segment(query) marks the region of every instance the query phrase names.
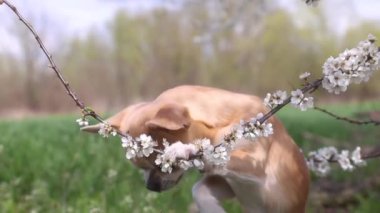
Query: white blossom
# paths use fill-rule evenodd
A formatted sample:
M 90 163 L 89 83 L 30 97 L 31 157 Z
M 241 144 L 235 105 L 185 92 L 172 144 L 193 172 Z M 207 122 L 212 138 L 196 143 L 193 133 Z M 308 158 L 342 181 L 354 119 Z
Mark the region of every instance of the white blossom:
M 170 143 L 164 138 L 162 143 L 164 147 L 164 151 L 165 150 L 170 146 Z
M 273 95 L 274 95 L 274 104 L 279 105 L 283 103 L 287 97 L 287 95 L 286 91 L 277 90 Z
M 344 171 L 345 170 L 352 171 L 354 168 L 350 161 L 349 156 L 349 151 L 347 150 L 342 150 L 340 154 L 338 156 L 338 162 Z
M 308 168 L 312 171 L 316 173 L 318 176 L 322 176 L 323 177 L 327 175 L 330 171 L 331 169 L 330 165 L 328 161 L 323 161 L 317 162 L 313 160 L 308 160 L 307 163 Z
M 257 128 L 255 130 L 256 135 L 267 137 L 272 134 L 273 134 L 273 127 L 271 123 L 267 123 L 261 124 L 258 122 L 257 123 Z
M 329 162 L 331 160 L 336 159 L 336 157 L 338 153 L 337 149 L 334 147 L 323 147 L 325 148 L 321 148 L 316 151 L 310 152 L 308 155 L 307 164 L 310 170 L 317 174 L 319 176 L 325 177 L 330 171 L 331 169 Z
M 257 137 L 254 132 L 252 127 L 251 126 L 249 122 L 241 122 L 240 127 L 239 125 L 237 130 L 239 137 L 237 138 L 243 138 L 251 140 L 255 139 Z
M 200 140 L 195 141 L 195 145 L 198 147 L 198 151 L 199 150 L 205 155 L 210 155 L 210 154 L 214 149 L 213 145 L 211 143 L 210 139 L 205 138 Z
M 145 134 L 142 134 L 136 139 L 139 143 L 140 141 L 141 150 L 141 154 L 146 157 L 149 157 L 154 151 L 154 147 L 158 145 L 157 144 L 152 138 L 152 137 Z
M 184 170 L 188 170 L 188 169 L 193 167 L 194 166 L 192 162 L 190 161 L 184 160 L 180 160 L 178 165 L 180 165 L 178 166 Z
M 127 149 L 126 151 L 126 155 L 125 155 L 128 160 L 129 160 L 136 157 L 138 152 L 137 153 L 136 149 Z
M 324 176 L 325 176 L 330 172 L 331 168 L 329 163 L 325 161 L 324 161 L 320 163 L 319 163 L 317 167 L 317 171 L 319 172 L 319 175 Z
M 306 97 L 300 102 L 299 107 L 301 111 L 305 111 L 310 108 L 313 108 L 314 106 L 313 97 Z
M 348 86 L 350 82 L 350 80 L 349 76 L 345 74 L 340 71 L 337 71 L 333 73 L 329 75 L 328 75 L 324 78 L 322 82 L 322 86 L 331 93 L 338 94 L 339 94 L 346 91 Z
M 193 162 L 194 167 L 198 169 L 199 170 L 205 169 L 204 168 L 204 162 L 202 160 L 198 159 L 194 159 Z
M 160 166 L 162 172 L 167 173 L 171 173 L 173 169 L 174 159 L 171 159 L 164 155 L 162 155 L 158 154 L 156 159 L 155 162 L 156 165 Z
M 225 165 L 229 159 L 229 153 L 232 149 L 233 145 L 232 143 L 223 142 L 217 146 L 215 147 L 212 145 L 210 140 L 208 139 L 203 139 L 195 142 L 195 143 L 199 148 L 200 153 L 202 153 L 203 159 L 208 162 L 215 165 Z M 202 167 L 202 169 L 204 165 L 200 163 L 203 160 L 199 159 L 194 159 L 193 163 L 195 167 Z
M 198 151 L 199 150 L 197 146 L 196 145 L 191 143 L 189 144 L 182 143 L 181 141 L 177 141 L 164 149 L 164 153 L 163 154 L 164 156 L 173 160 L 180 159 L 189 159 L 190 156 L 195 155 Z
M 264 104 L 269 107 L 272 108 L 273 108 L 281 104 L 286 100 L 287 96 L 287 95 L 286 91 L 283 91 L 279 90 L 272 94 L 270 93 L 268 93 L 264 100 Z
M 325 176 L 330 172 L 331 168 L 329 163 L 325 161 L 324 161 L 320 163 L 319 163 L 317 167 L 317 172 L 320 174 L 318 175 Z
M 327 59 L 323 66 L 323 71 L 324 77 L 322 83 L 323 88 L 325 88 L 328 92 L 332 93 L 339 94 L 346 91 L 350 83 L 359 83 L 368 81 L 369 77 L 373 74 L 373 72 L 379 69 L 380 63 L 380 54 L 379 49 L 375 43 L 376 39 L 373 35 L 369 35 L 367 40 L 360 42 L 357 47 L 352 49 L 346 50 L 337 57 L 336 58 L 330 57 Z
M 155 160 L 155 164 L 159 166 L 163 163 L 163 156 L 164 155 L 158 154 Z
M 105 137 L 109 137 L 109 135 L 115 136 L 117 135 L 117 131 L 109 124 L 106 122 L 102 123 L 100 123 L 100 128 L 98 132 L 101 136 Z
M 264 99 L 264 104 L 268 107 L 273 108 L 272 103 L 273 105 L 272 100 L 272 94 L 271 93 L 267 93 L 266 97 Z
M 244 128 L 242 128 L 242 125 L 244 125 L 244 122 L 242 121 L 240 121 L 240 125 L 236 125 L 234 128 L 233 134 L 234 134 L 236 139 L 238 140 L 244 138 Z
M 76 122 L 77 122 L 79 126 L 88 126 L 89 124 L 88 120 L 87 120 L 83 117 L 76 120 Z
M 166 162 L 162 163 L 161 167 L 161 171 L 165 173 L 171 173 L 173 169 L 173 162 L 169 161 L 164 161 Z
M 333 147 L 326 147 L 320 149 L 316 151 L 310 152 L 308 155 L 307 164 L 310 170 L 314 172 L 319 176 L 323 176 L 322 177 L 327 175 L 331 169 L 329 162 L 329 160 L 330 160 L 334 159 L 337 153 L 337 150 Z
M 356 166 L 362 166 L 366 165 L 366 164 L 365 160 L 364 162 L 361 156 L 361 149 L 360 147 L 356 147 L 356 148 L 351 154 L 351 159 Z
M 298 108 L 302 111 L 306 111 L 307 109 L 315 107 L 314 106 L 313 97 L 305 97 L 303 93 L 300 89 L 298 89 L 296 90 L 291 92 L 291 103 L 294 107 Z
M 235 137 L 237 136 L 233 136 L 236 138 L 234 140 L 230 140 L 226 141 L 225 139 L 226 139 L 225 137 L 222 141 L 224 147 L 226 148 L 227 152 L 231 152 L 235 147 L 236 143 L 237 145 L 238 140 L 239 139 Z M 233 130 L 233 133 L 235 133 L 235 130 Z
M 261 123 L 260 120 L 263 116 L 263 115 L 264 114 L 260 113 L 255 117 L 251 118 L 250 121 L 246 122 L 242 121 L 240 123 L 235 129 L 237 139 L 242 138 L 243 138 L 251 140 L 255 139 L 256 137 L 260 137 L 262 136 L 267 137 L 272 134 L 273 134 L 273 128 L 271 123 L 265 122 Z
M 121 139 L 122 143 L 122 147 L 125 149 L 126 153 L 126 158 L 129 159 L 135 158 L 140 151 L 140 149 L 137 143 L 136 142 L 131 136 L 127 135 L 126 137 L 122 137 Z
M 222 146 L 220 146 L 216 148 L 215 149 L 211 156 L 210 157 L 212 158 L 209 158 L 213 164 L 218 165 L 225 165 L 229 159 L 229 153 L 227 152 L 227 148 L 221 145 Z
M 303 92 L 299 89 L 296 90 L 291 92 L 291 104 L 295 105 L 295 106 L 299 105 L 304 97 L 304 96 Z
M 215 147 L 212 145 L 209 139 L 202 139 L 197 142 L 199 149 L 203 155 L 203 159 L 208 162 L 212 164 L 220 166 L 224 165 L 228 162 L 229 158 L 229 152 L 233 149 L 234 143 L 230 141 L 231 142 L 228 142 L 224 141 Z M 199 166 L 203 167 L 204 166 L 200 164 Z M 197 159 L 198 162 L 201 159 Z M 197 163 L 195 161 L 194 165 Z
M 300 73 L 299 77 L 301 80 L 306 79 L 311 75 L 309 72 L 305 72 L 301 74 Z
M 169 145 L 169 144 L 165 139 L 163 143 L 165 148 L 164 149 L 162 154 L 158 155 L 155 161 L 156 165 L 158 165 L 161 167 L 161 171 L 171 173 L 173 166 L 176 165 L 185 170 L 189 169 L 195 165 L 191 160 L 187 160 L 191 157 L 189 156 L 195 155 L 199 151 L 199 147 L 197 145 L 191 144 L 185 144 L 179 141 L 175 143 Z
M 318 152 L 318 153 L 323 159 L 330 160 L 334 159 L 337 154 L 338 154 L 338 150 L 334 147 L 330 146 L 331 147 L 324 147 L 319 149 Z

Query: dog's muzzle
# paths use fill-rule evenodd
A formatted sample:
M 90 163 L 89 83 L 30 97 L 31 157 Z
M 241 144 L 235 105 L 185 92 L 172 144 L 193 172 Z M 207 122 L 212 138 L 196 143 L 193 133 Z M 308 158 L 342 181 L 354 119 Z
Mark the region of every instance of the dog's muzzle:
M 147 189 L 152 190 L 150 191 L 161 192 L 162 190 L 162 184 L 160 180 L 159 180 L 151 179 L 153 180 L 148 180 L 148 182 L 146 184 Z
M 167 174 L 164 174 L 158 171 L 154 171 L 154 170 L 150 172 L 148 177 L 146 180 L 146 185 L 147 189 L 152 190 L 150 191 L 160 192 L 171 188 L 177 184 L 181 178 L 182 176 L 182 174 L 177 177 L 175 176 L 171 176 Z

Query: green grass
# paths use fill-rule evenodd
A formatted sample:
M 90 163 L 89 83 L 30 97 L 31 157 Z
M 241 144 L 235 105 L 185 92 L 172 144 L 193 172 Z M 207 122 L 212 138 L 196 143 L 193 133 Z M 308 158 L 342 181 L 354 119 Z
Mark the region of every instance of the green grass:
M 159 194 L 148 191 L 145 187 L 140 172 L 129 163 L 125 158 L 117 138 L 105 140 L 99 136 L 87 134 L 80 132 L 75 122 L 75 116 L 55 116 L 30 119 L 19 121 L 0 121 L 0 212 L 75 212 L 186 212 L 192 200 L 191 195 L 191 187 L 200 175 L 194 170 L 182 180 L 179 186 L 171 190 Z M 356 126 L 337 121 L 318 112 L 301 112 L 287 108 L 279 114 L 291 134 L 300 145 L 306 150 L 313 149 L 320 146 L 304 139 L 304 132 L 341 142 L 341 147 L 354 148 L 354 144 L 375 144 L 380 136 L 377 127 L 363 126 Z M 367 167 L 359 169 L 354 173 L 347 173 L 336 169 L 329 178 L 341 181 L 351 181 L 378 174 L 379 160 L 372 160 Z M 358 204 L 350 207 L 353 212 L 370 212 L 376 209 L 380 211 L 378 201 L 380 189 L 373 189 L 369 195 L 360 195 Z M 360 107 L 355 105 L 343 106 L 332 106 L 328 108 L 344 115 L 350 115 L 355 112 L 369 110 L 375 108 L 379 109 L 380 104 L 370 103 Z M 239 208 L 235 202 L 226 202 L 227 212 L 240 212 Z M 352 142 L 354 137 L 361 140 Z M 309 209 L 313 212 L 313 205 Z

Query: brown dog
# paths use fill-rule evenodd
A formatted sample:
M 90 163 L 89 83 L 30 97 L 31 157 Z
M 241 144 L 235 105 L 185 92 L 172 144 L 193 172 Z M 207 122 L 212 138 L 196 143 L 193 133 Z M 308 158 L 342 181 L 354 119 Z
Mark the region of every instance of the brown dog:
M 224 168 L 210 166 L 206 166 L 203 178 L 194 185 L 192 193 L 195 201 L 200 212 L 224 212 L 219 201 L 230 198 L 236 198 L 245 212 L 287 212 L 291 213 L 304 212 L 307 200 L 309 183 L 308 171 L 303 155 L 283 126 L 276 118 L 272 117 L 267 121 L 273 124 L 274 134 L 269 137 L 258 139 L 254 141 L 244 140 L 239 140 L 236 147 L 231 153 L 231 159 Z M 135 137 L 143 133 L 151 135 L 162 146 L 162 139 L 166 139 L 171 143 L 178 141 L 190 143 L 197 139 L 209 138 L 214 145 L 218 144 L 231 129 L 242 120 L 246 120 L 255 116 L 260 112 L 264 113 L 268 111 L 260 98 L 252 96 L 230 92 L 218 89 L 198 86 L 180 86 L 164 92 L 152 102 L 141 103 L 130 106 L 109 119 L 108 122 L 114 127 Z M 162 173 L 154 163 L 155 155 L 148 158 L 140 158 L 133 160 L 134 164 L 145 171 L 146 187 L 154 191 L 161 191 L 169 189 L 177 183 L 185 172 L 178 168 L 173 169 L 172 173 Z M 86 131 L 93 132 L 98 132 L 99 125 L 82 128 Z

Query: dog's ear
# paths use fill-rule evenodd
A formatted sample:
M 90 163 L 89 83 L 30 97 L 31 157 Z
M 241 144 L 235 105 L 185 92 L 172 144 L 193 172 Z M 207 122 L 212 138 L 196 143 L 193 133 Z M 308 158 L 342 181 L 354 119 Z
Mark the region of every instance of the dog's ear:
M 106 122 L 112 126 L 113 127 L 117 129 L 119 129 L 123 118 L 124 118 L 125 112 L 125 110 L 124 110 L 107 119 Z M 99 124 L 91 125 L 82 127 L 80 130 L 92 133 L 98 133 L 99 130 L 101 126 L 100 122 Z
M 145 123 L 146 126 L 151 129 L 160 128 L 170 130 L 176 130 L 185 129 L 189 127 L 191 123 L 191 119 L 188 111 L 186 107 L 176 104 L 166 104 L 162 106 L 161 106 L 153 118 Z

